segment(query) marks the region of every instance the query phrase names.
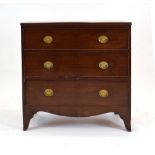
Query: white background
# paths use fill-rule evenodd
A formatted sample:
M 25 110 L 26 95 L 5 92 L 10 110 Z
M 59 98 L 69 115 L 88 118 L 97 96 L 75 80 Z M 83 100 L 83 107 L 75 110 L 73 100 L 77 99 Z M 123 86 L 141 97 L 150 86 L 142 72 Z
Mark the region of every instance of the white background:
M 7 4 L 0 4 L 0 88 L 0 154 L 26 154 L 30 153 L 41 154 L 64 154 L 71 155 L 88 154 L 92 155 L 105 154 L 150 154 L 148 155 L 154 154 L 155 122 L 155 107 L 154 90 L 155 78 L 154 74 L 155 60 L 155 52 L 153 52 L 153 40 L 155 37 L 155 33 L 153 27 L 155 26 L 154 15 L 155 5 L 150 1 L 139 1 L 135 2 L 117 1 L 117 3 L 111 1 L 107 3 L 99 3 L 87 0 L 86 3 L 69 3 L 69 1 L 65 3 L 30 3 L 20 4 L 14 3 L 10 4 L 9 0 Z M 29 130 L 25 132 L 22 131 L 22 110 L 21 87 L 21 53 L 20 22 L 35 22 L 39 21 L 43 22 L 64 21 L 89 21 L 93 22 L 116 21 L 128 21 L 132 22 L 132 128 L 133 132 L 129 133 L 125 131 L 123 122 L 118 116 L 111 113 L 88 118 L 73 118 L 63 117 L 45 113 L 38 113 L 31 121 Z

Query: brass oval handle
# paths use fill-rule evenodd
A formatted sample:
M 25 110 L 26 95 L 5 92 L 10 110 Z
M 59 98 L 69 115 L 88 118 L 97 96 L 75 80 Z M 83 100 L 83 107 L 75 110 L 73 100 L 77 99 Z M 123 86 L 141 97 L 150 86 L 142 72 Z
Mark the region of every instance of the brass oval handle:
M 53 40 L 52 36 L 48 35 L 43 38 L 44 43 L 49 44 L 50 44 L 54 41 Z
M 54 95 L 54 93 L 52 89 L 46 89 L 44 90 L 44 94 L 46 97 L 50 97 Z
M 103 70 L 107 69 L 109 66 L 108 62 L 104 61 L 100 61 L 102 62 L 99 62 L 99 68 L 101 68 Z
M 98 37 L 98 41 L 103 44 L 107 43 L 109 40 L 109 39 L 106 35 L 102 35 Z
M 45 63 L 43 64 L 44 68 L 48 70 L 52 69 L 54 65 L 53 62 L 49 61 L 45 61 L 47 62 L 43 62 Z
M 99 91 L 99 96 L 103 98 L 109 97 L 108 96 L 109 94 L 107 90 L 103 89 L 102 89 L 100 90 Z

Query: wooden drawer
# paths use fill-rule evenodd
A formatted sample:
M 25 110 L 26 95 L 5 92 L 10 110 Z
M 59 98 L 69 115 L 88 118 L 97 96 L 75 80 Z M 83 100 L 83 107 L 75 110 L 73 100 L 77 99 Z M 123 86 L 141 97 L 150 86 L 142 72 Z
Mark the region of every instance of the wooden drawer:
M 113 76 L 117 77 L 118 76 L 128 76 L 128 53 L 126 52 L 104 52 L 101 54 L 95 54 L 81 53 L 83 54 L 75 53 L 62 53 L 54 53 L 42 51 L 43 52 L 25 52 L 24 55 L 24 60 L 25 75 L 27 78 L 30 77 L 51 78 L 56 78 L 83 77 L 98 77 Z M 49 69 L 46 69 L 44 65 L 48 60 L 48 62 L 52 62 L 53 68 Z M 103 63 L 107 63 L 108 67 L 104 66 L 105 64 Z
M 69 49 L 111 49 L 115 50 L 120 49 L 128 49 L 129 47 L 128 29 L 124 28 L 109 28 L 111 29 L 105 28 L 100 29 L 90 28 L 65 28 L 61 29 L 61 28 L 41 27 L 37 27 L 33 28 L 25 28 L 23 32 L 23 48 L 26 49 L 64 49 L 62 50 Z M 46 43 L 43 41 L 50 41 L 50 39 L 53 39 L 51 40 L 52 42 L 50 43 Z M 46 36 L 50 36 L 53 38 L 47 38 L 49 37 L 43 38 Z
M 88 81 L 90 80 L 82 81 L 27 81 L 26 86 L 26 104 L 34 106 L 36 105 L 53 106 L 65 106 L 63 105 L 70 106 L 76 106 L 80 105 L 85 106 L 120 106 L 127 105 L 128 101 L 128 84 L 126 80 L 125 79 L 121 81 L 116 80 L 114 81 Z M 49 89 L 53 90 L 52 91 L 52 96 L 46 96 L 44 95 L 50 95 L 49 93 Z M 107 94 L 102 94 L 102 95 L 106 95 L 103 97 L 99 96 L 103 93 L 109 93 Z M 103 92 L 99 90 L 106 90 L 107 92 Z M 46 92 L 47 91 L 48 88 L 48 92 Z M 99 94 L 100 91 L 100 95 Z

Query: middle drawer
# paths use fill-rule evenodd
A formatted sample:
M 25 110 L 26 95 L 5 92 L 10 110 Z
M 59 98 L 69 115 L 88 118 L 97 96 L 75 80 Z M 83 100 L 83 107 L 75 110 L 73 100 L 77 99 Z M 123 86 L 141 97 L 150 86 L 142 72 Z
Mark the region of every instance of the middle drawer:
M 110 77 L 108 76 L 117 77 L 128 76 L 128 53 L 126 52 L 105 52 L 97 54 L 97 53 L 92 54 L 84 53 L 56 53 L 46 52 L 40 51 L 42 52 L 27 52 L 23 53 L 24 55 L 24 71 L 26 78 L 32 77 L 47 78 L 59 78 L 80 77 Z

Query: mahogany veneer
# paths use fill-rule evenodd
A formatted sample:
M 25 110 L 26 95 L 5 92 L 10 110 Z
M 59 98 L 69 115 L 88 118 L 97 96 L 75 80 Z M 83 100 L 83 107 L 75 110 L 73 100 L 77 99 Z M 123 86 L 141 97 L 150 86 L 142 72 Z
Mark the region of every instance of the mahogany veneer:
M 21 23 L 22 37 L 22 62 L 23 106 L 23 128 L 25 131 L 28 127 L 30 120 L 36 112 L 43 111 L 65 116 L 84 117 L 110 112 L 118 113 L 123 120 L 127 130 L 131 132 L 131 53 L 131 23 L 121 23 Z

